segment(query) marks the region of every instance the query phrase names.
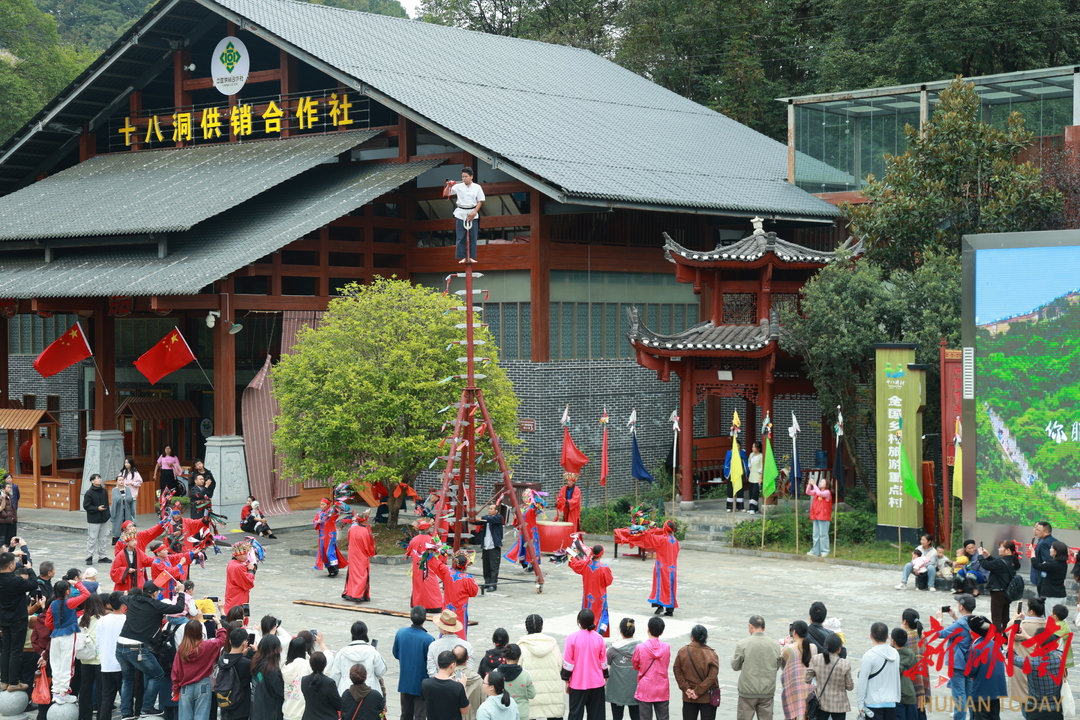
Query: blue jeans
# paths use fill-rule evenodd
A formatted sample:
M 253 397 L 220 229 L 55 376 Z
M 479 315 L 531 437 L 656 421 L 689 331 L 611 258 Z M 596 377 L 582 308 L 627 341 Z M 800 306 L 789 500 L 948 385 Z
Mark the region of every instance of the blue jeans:
M 954 704 L 953 709 L 953 716 L 954 720 L 966 720 L 966 704 L 971 692 L 972 679 L 964 676 L 961 670 L 954 668 L 954 675 L 950 679 L 948 684 L 952 692 L 952 696 Z
M 908 704 L 898 703 L 896 706 L 896 710 L 897 720 L 918 720 L 918 708 L 917 704 Z
M 933 587 L 936 579 L 936 568 L 933 564 L 927 565 L 928 583 L 928 588 Z M 903 569 L 902 584 L 906 584 L 913 571 L 913 563 L 911 561 L 905 565 Z
M 116 647 L 116 657 L 121 669 L 122 676 L 121 695 L 121 717 L 129 717 L 134 714 L 132 703 L 136 670 L 142 672 L 145 685 L 143 700 L 143 712 L 161 707 L 159 700 L 163 681 L 164 672 L 149 645 L 127 645 L 118 643 Z
M 473 218 L 472 222 L 472 226 L 467 232 L 464 226 L 464 221 L 455 217 L 456 241 L 456 259 L 472 258 L 476 259 L 479 222 L 479 216 Z M 468 244 L 468 250 L 465 249 Z
M 828 555 L 830 551 L 829 531 L 830 521 L 826 520 L 813 520 L 813 546 L 811 552 L 817 555 Z
M 212 693 L 211 686 L 211 678 L 207 677 L 201 681 L 182 687 L 180 691 L 180 697 L 178 707 L 178 720 L 203 720 L 209 717 Z

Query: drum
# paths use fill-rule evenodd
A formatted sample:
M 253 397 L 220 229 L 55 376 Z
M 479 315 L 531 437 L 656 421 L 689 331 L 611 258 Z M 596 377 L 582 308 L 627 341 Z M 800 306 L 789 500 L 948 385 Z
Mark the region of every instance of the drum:
M 571 542 L 571 535 L 574 526 L 571 522 L 539 521 L 537 523 L 542 553 L 552 553 L 560 549 L 568 547 Z

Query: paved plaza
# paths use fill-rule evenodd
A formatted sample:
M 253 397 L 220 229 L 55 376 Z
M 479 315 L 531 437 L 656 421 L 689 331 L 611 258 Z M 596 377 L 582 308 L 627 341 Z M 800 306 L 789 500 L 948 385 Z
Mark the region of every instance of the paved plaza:
M 669 619 L 664 637 L 676 649 L 689 642 L 690 627 L 700 622 L 709 629 L 709 643 L 720 656 L 721 717 L 733 717 L 738 676 L 729 666 L 735 643 L 747 635 L 747 617 L 758 612 L 767 622 L 766 634 L 777 639 L 786 634 L 789 622 L 807 618 L 809 605 L 817 599 L 826 602 L 830 616 L 840 618 L 855 673 L 862 653 L 870 646 L 869 624 L 879 620 L 898 627 L 902 611 L 909 606 L 918 610 L 928 628 L 930 614 L 951 600 L 951 594 L 922 592 L 894 590 L 900 571 L 834 565 L 827 562 L 683 551 L 680 558 L 679 610 Z M 364 619 L 388 663 L 389 718 L 397 719 L 397 665 L 390 653 L 394 633 L 408 621 L 394 616 L 294 605 L 295 598 L 341 603 L 344 577 L 333 579 L 313 568 L 313 557 L 290 554 L 290 548 L 311 548 L 315 533 L 291 532 L 267 544 L 267 558 L 259 570 L 250 602 L 256 619 L 267 613 L 277 616 L 291 634 L 303 629 L 321 629 L 332 651 L 348 643 L 351 622 Z M 581 581 L 568 566 L 544 565 L 547 582 L 539 595 L 530 576 L 505 561 L 499 591 L 475 598 L 470 605 L 470 618 L 479 622 L 470 629 L 470 639 L 478 655 L 491 646 L 490 637 L 495 627 L 506 627 L 513 642 L 524 633 L 524 618 L 535 611 L 545 618 L 545 630 L 562 642 L 573 629 L 581 598 Z M 608 596 L 613 626 L 623 617 L 636 617 L 639 636 L 644 639 L 646 622 L 653 612 L 647 603 L 653 563 L 633 557 L 611 558 L 611 543 L 606 557 L 616 578 Z M 86 537 L 72 532 L 25 529 L 35 561 L 54 560 L 59 576 L 69 567 L 84 567 Z M 410 604 L 409 566 L 372 565 L 372 608 L 406 611 Z M 197 595 L 224 595 L 225 566 L 230 556 L 226 551 L 209 559 L 207 569 L 194 568 Z M 980 599 L 978 612 L 989 615 L 989 599 Z M 108 565 L 97 565 L 106 589 Z M 673 681 L 673 714 L 681 706 Z M 934 697 L 946 698 L 948 688 L 939 688 Z M 782 717 L 777 690 L 776 718 Z

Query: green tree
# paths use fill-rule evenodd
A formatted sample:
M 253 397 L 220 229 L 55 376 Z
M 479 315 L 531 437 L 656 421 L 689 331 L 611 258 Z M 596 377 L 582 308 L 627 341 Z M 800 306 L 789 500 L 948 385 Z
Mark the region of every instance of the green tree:
M 50 15 L 39 10 L 31 0 L 0 0 L 0 17 L 4 18 L 0 26 L 0 97 L 3 101 L 0 111 L 0 142 L 5 141 L 72 80 L 89 63 L 89 57 L 61 44 L 56 22 Z
M 395 524 L 402 499 L 393 497 L 393 489 L 399 482 L 411 485 L 436 456 L 448 454 L 439 443 L 452 432 L 443 424 L 454 420 L 454 413 L 439 411 L 461 400 L 461 382 L 445 382 L 446 377 L 464 372 L 457 360 L 461 346 L 447 346 L 464 335 L 455 326 L 461 316 L 450 309 L 459 301 L 403 280 L 379 278 L 369 286 L 349 285 L 345 296 L 332 300 L 318 328 L 302 331 L 295 354 L 284 356 L 273 370 L 275 394 L 281 410 L 274 440 L 283 455 L 285 475 L 296 482 L 313 478 L 327 484 L 348 483 L 361 488 L 380 481 L 391 489 L 391 523 Z M 498 366 L 496 347 L 487 329 L 479 329 L 477 335 L 487 343 L 480 346 L 491 361 L 477 370 L 488 377 L 480 381 L 501 445 L 510 463 L 520 442 L 516 434 L 517 399 L 504 370 Z M 481 472 L 495 469 L 489 439 L 485 436 L 478 445 L 485 460 Z
M 869 442 L 869 427 L 873 420 L 873 404 L 874 344 L 887 342 L 898 334 L 902 326 L 901 315 L 891 287 L 884 282 L 884 273 L 881 267 L 863 258 L 849 259 L 826 266 L 803 287 L 801 314 L 787 308 L 782 309 L 780 320 L 784 328 L 780 341 L 781 349 L 803 358 L 808 378 L 813 382 L 823 415 L 835 420 L 837 404 L 842 406 L 845 420 L 844 446 L 853 462 L 857 480 L 870 496 L 867 473 L 856 451 L 859 442 Z
M 888 273 L 901 269 L 914 270 L 927 250 L 958 256 L 961 239 L 964 234 L 1044 229 L 1054 222 L 1062 207 L 1062 193 L 1043 184 L 1040 169 L 1030 163 L 1017 164 L 1014 157 L 1032 140 L 1021 115 L 1013 112 L 1004 131 L 980 120 L 980 101 L 973 84 L 957 79 L 941 92 L 937 108 L 921 133 L 909 126 L 904 130 L 910 146 L 903 155 L 886 157 L 886 176 L 879 180 L 872 177 L 862 192 L 869 202 L 859 205 L 845 204 L 842 209 L 854 235 L 867 243 L 868 257 L 883 266 Z

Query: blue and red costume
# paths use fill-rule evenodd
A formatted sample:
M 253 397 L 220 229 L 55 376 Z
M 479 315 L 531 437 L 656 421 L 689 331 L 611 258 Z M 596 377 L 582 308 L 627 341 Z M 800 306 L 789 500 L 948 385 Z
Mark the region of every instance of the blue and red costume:
M 569 560 L 569 565 L 574 572 L 582 576 L 583 588 L 583 597 L 581 609 L 590 609 L 593 613 L 595 619 L 597 632 L 604 637 L 609 637 L 610 622 L 607 599 L 607 588 L 613 583 L 613 576 L 609 567 L 599 562 L 603 550 L 597 552 L 596 547 L 589 558 L 580 557 Z
M 680 546 L 674 534 L 676 525 L 668 520 L 662 530 L 657 528 L 651 529 L 642 534 L 631 536 L 630 545 L 655 552 L 656 557 L 653 574 L 652 591 L 648 601 L 655 607 L 666 608 L 669 616 L 677 606 L 677 565 Z
M 476 596 L 479 592 L 479 588 L 472 575 L 464 572 L 464 567 L 449 568 L 439 557 L 433 557 L 429 564 L 429 569 L 439 576 L 443 583 L 445 609 L 453 610 L 464 628 L 456 635 L 467 641 L 468 627 L 468 607 L 469 599 Z
M 315 516 L 313 523 L 318 535 L 318 545 L 315 566 L 317 570 L 327 569 L 330 576 L 336 576 L 340 568 L 345 568 L 348 564 L 346 558 L 340 555 L 337 546 L 337 529 L 339 514 L 336 506 L 324 499 L 323 504 L 328 506 L 321 509 Z

